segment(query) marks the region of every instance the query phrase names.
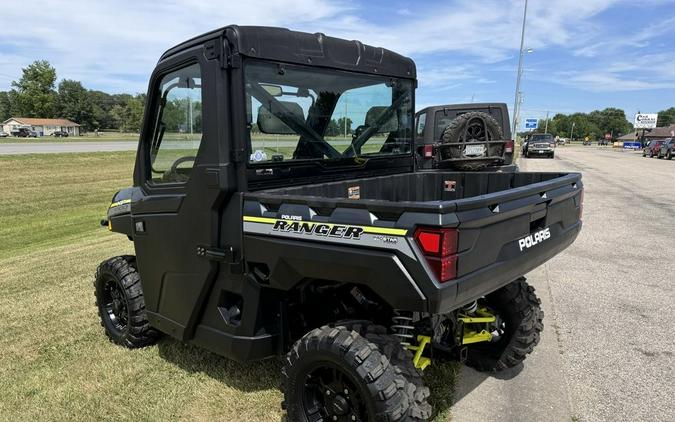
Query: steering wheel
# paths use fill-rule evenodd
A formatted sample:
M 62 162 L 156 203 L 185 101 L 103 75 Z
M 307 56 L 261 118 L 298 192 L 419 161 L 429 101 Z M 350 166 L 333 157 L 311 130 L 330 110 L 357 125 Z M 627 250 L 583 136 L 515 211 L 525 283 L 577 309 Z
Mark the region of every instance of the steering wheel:
M 177 159 L 171 166 L 171 167 L 162 177 L 165 181 L 182 182 L 187 181 L 189 176 L 178 172 L 178 166 L 183 163 L 188 162 L 193 162 L 196 160 L 196 156 L 185 156 Z

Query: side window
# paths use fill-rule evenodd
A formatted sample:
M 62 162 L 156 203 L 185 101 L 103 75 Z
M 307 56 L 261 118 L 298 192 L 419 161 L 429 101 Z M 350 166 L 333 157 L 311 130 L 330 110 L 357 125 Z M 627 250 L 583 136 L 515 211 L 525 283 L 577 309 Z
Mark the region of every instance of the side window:
M 156 184 L 169 183 L 184 183 L 189 179 L 190 173 L 196 159 L 202 136 L 201 70 L 198 64 L 193 64 L 167 74 L 162 78 L 155 94 L 157 98 L 154 113 L 154 128 L 150 147 L 151 181 Z
M 425 125 L 426 119 L 426 113 L 422 113 L 424 114 L 420 114 L 418 119 L 417 126 L 417 136 L 423 136 L 424 132 Z

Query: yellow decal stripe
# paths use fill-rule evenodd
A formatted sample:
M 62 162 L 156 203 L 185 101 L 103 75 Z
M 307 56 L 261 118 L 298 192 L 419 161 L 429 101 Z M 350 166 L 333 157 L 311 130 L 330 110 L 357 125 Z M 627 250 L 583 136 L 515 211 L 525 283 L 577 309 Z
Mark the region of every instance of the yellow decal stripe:
M 119 206 L 126 204 L 131 203 L 131 199 L 126 199 L 116 202 L 112 203 L 109 208 L 111 208 Z
M 407 230 L 405 229 L 386 228 L 370 226 L 355 226 L 363 229 L 364 233 L 403 236 L 407 235 Z M 246 222 L 262 223 L 267 224 L 273 224 L 278 221 L 295 222 L 308 222 L 301 220 L 290 220 L 280 219 L 261 217 L 247 216 L 243 216 L 243 221 Z M 331 223 L 315 222 L 310 223 L 324 224 L 332 228 L 335 224 Z

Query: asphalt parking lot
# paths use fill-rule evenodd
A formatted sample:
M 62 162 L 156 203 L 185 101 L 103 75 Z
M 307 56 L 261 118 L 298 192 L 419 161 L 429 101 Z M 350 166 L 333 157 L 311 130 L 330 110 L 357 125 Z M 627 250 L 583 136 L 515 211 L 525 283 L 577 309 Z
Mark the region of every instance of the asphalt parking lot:
M 675 161 L 642 158 L 641 153 L 616 151 L 610 148 L 566 146 L 557 148 L 555 160 L 535 158 L 519 160 L 521 171 L 581 171 L 585 185 L 584 226 L 576 242 L 564 252 L 527 276 L 542 300 L 545 313 L 545 331 L 540 344 L 524 366 L 494 377 L 481 374 L 466 368 L 462 370 L 452 420 L 468 421 L 675 421 L 675 338 L 672 333 L 675 310 L 673 287 L 675 278 Z

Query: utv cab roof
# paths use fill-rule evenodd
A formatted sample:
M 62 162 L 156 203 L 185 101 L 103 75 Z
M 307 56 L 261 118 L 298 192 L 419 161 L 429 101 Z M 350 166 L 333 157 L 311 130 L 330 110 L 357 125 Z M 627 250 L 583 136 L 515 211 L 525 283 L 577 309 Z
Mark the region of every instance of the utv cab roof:
M 350 41 L 325 35 L 321 33 L 309 33 L 294 31 L 284 28 L 253 26 L 242 26 L 230 25 L 201 35 L 184 42 L 168 50 L 161 56 L 160 61 L 182 51 L 222 36 L 226 50 L 229 46 L 230 54 L 289 63 L 300 64 L 411 79 L 416 78 L 416 69 L 413 60 L 389 50 L 364 44 L 355 40 Z

